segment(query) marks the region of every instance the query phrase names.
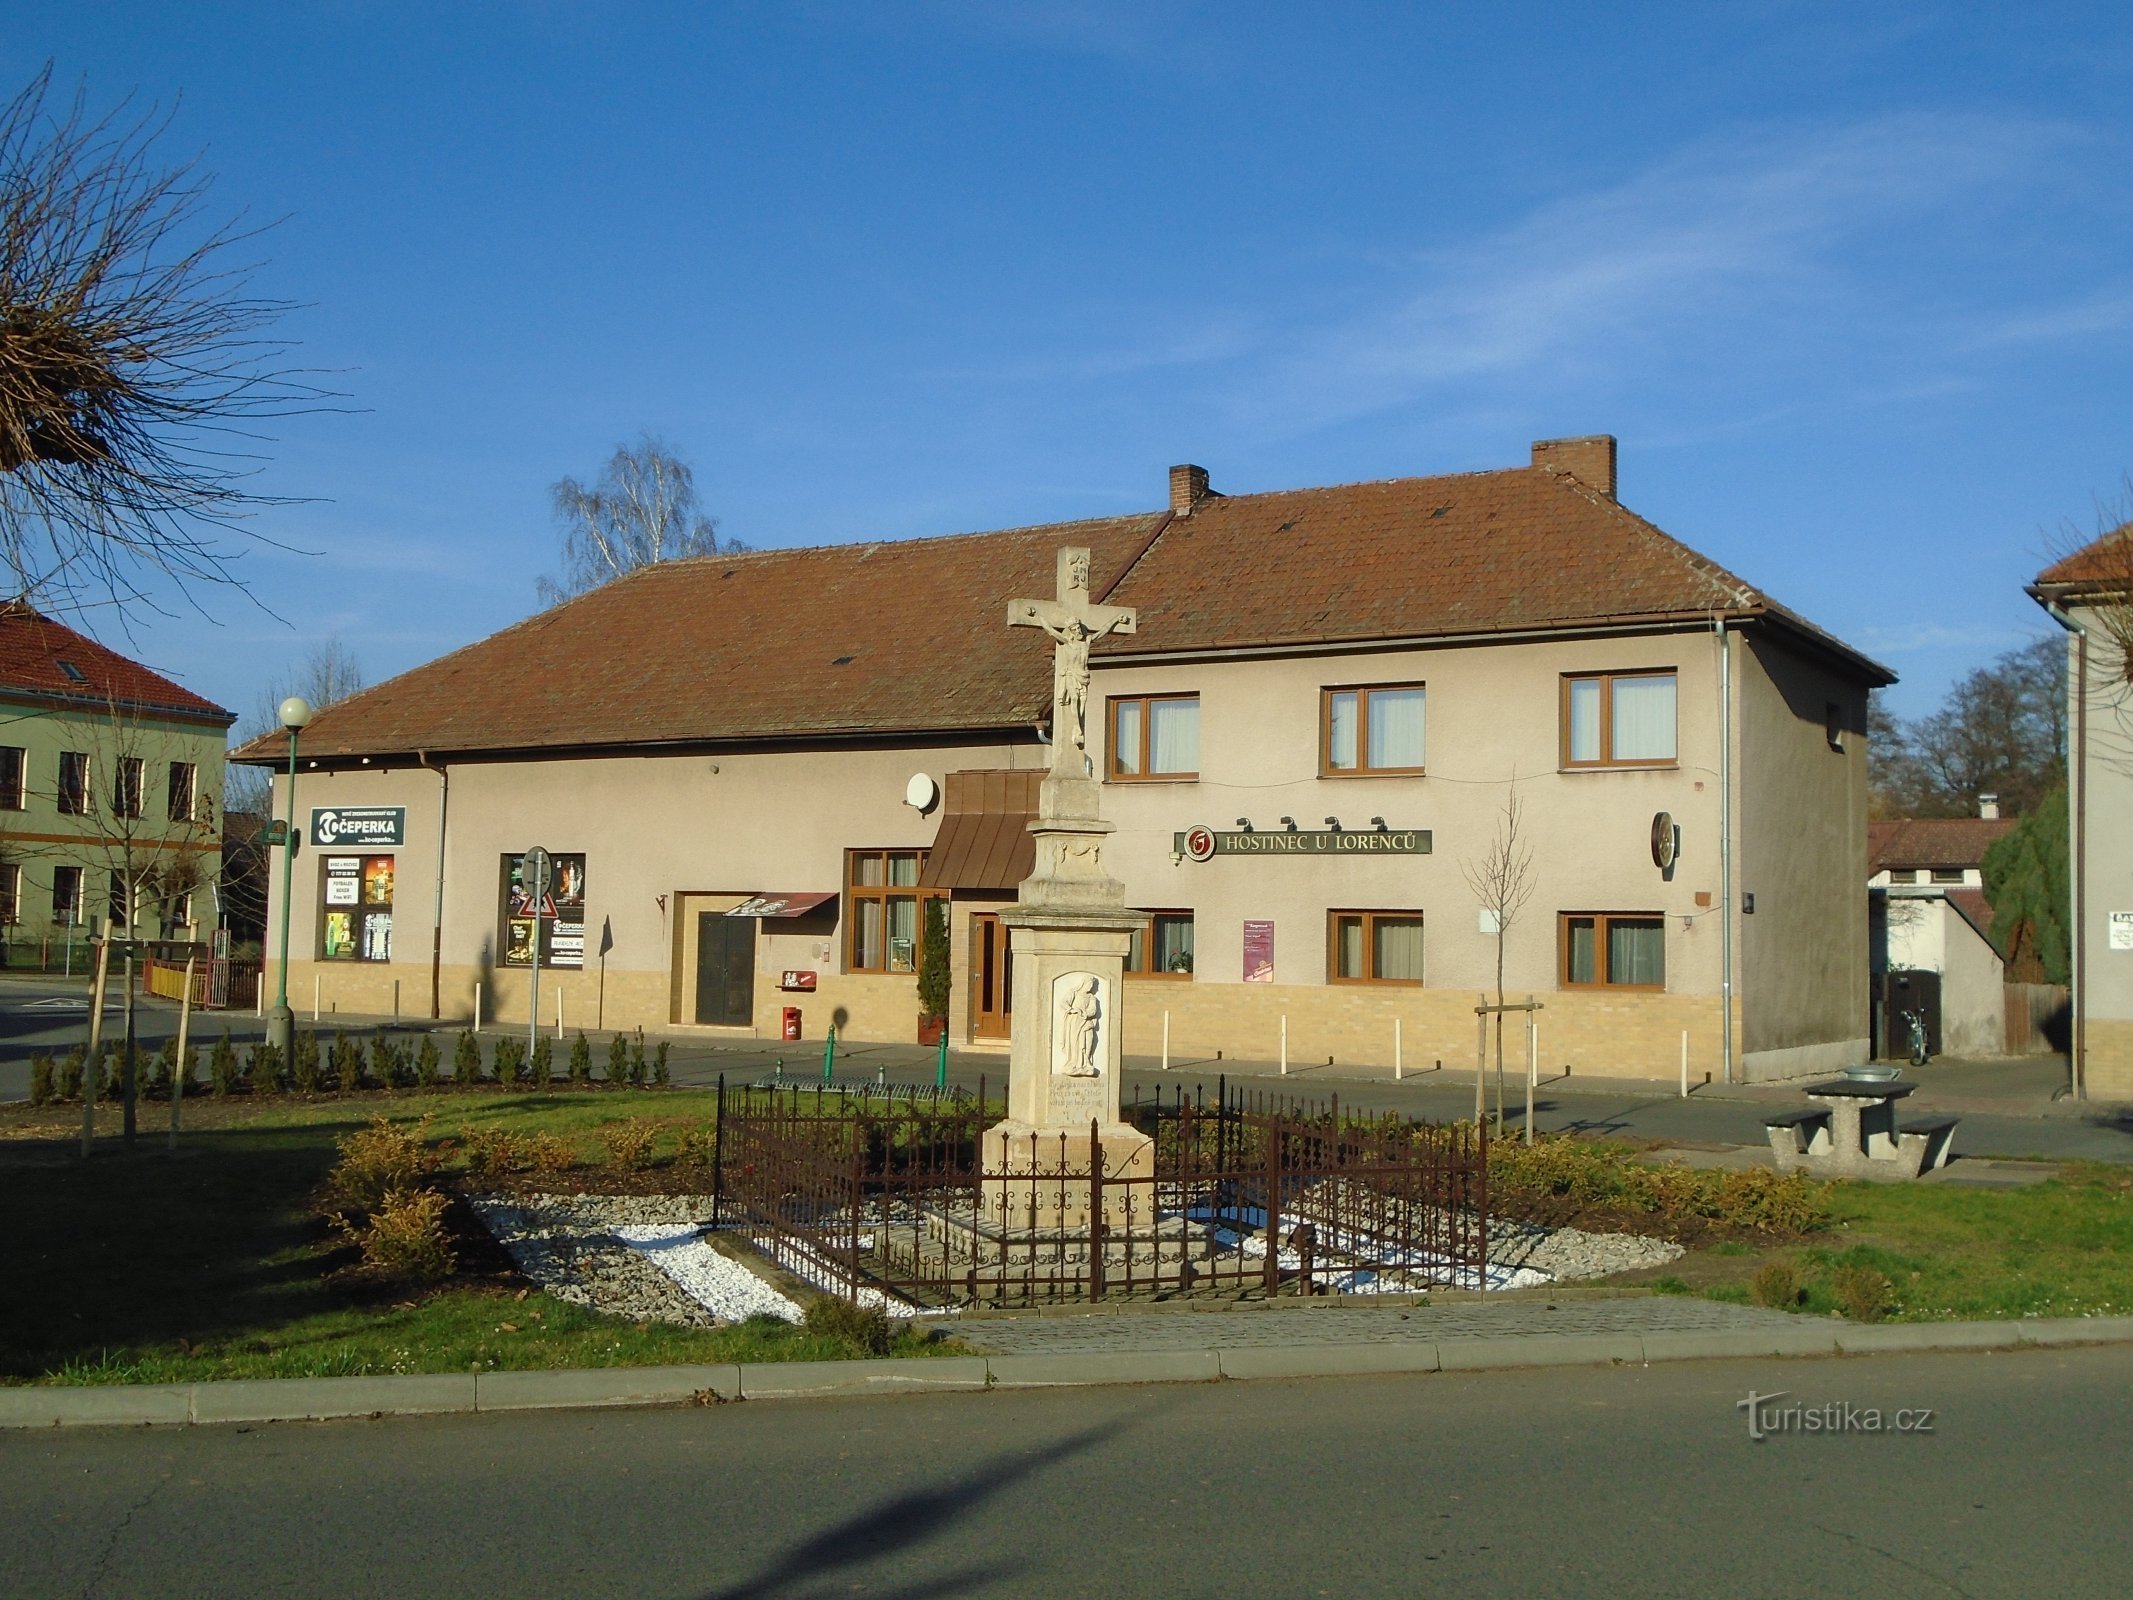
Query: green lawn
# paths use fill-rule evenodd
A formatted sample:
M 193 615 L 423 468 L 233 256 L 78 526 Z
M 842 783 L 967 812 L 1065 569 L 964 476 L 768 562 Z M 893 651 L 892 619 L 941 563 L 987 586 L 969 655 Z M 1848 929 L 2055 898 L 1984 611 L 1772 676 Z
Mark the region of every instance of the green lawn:
M 570 1138 L 584 1161 L 600 1160 L 599 1124 L 641 1116 L 669 1125 L 658 1149 L 671 1152 L 684 1129 L 711 1121 L 716 1095 L 691 1091 L 369 1094 L 357 1100 L 187 1101 L 188 1130 L 175 1159 L 163 1147 L 167 1106 L 143 1104 L 141 1144 L 130 1154 L 109 1138 L 85 1165 L 65 1139 L 79 1124 L 78 1109 L 6 1107 L 0 1121 L 0 1281 L 8 1285 L 8 1310 L 0 1322 L 0 1382 L 119 1382 L 832 1358 L 854 1353 L 845 1343 L 766 1321 L 711 1332 L 631 1323 L 525 1291 L 492 1246 L 463 1252 L 463 1273 L 440 1287 L 418 1290 L 375 1283 L 348 1272 L 356 1253 L 314 1215 L 310 1199 L 335 1158 L 335 1139 L 380 1114 L 408 1123 L 428 1114 L 433 1138 L 497 1126 Z M 905 1336 L 897 1354 L 940 1350 Z

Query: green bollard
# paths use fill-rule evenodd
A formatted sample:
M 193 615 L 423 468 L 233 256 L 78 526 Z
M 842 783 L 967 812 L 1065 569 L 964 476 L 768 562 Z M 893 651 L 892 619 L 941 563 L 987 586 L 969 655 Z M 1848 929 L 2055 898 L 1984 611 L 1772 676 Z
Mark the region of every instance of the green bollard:
M 823 1068 L 823 1082 L 826 1084 L 832 1082 L 834 1066 L 836 1035 L 835 1027 L 833 1023 L 827 1032 Z
M 939 1047 L 936 1076 L 936 1089 L 945 1089 L 947 1085 L 948 1057 L 948 1039 L 945 1027 L 943 1027 Z

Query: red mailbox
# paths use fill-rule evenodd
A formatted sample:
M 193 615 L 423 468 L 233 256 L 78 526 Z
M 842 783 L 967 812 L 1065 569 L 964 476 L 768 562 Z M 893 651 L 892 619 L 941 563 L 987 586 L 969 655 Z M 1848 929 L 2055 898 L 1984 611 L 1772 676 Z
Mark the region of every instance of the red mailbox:
M 782 1007 L 782 1038 L 787 1041 L 799 1041 L 802 1037 L 802 1009 L 795 1006 Z

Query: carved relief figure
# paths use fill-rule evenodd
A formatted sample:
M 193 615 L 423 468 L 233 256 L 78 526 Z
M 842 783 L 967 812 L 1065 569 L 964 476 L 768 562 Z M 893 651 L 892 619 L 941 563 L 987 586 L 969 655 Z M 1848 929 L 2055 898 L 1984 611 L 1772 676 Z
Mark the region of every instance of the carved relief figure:
M 1102 1015 L 1101 984 L 1095 974 L 1065 974 L 1060 981 L 1066 992 L 1057 1021 L 1054 1052 L 1054 1069 L 1058 1074 L 1080 1077 L 1097 1077 L 1101 1071 L 1098 1061 Z

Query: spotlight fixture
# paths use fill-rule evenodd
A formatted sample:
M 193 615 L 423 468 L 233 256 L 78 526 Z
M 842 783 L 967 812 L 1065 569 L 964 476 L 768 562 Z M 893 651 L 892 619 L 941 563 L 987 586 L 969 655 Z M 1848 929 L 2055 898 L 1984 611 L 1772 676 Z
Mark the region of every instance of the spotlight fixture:
M 1279 820 L 1286 830 L 1292 832 L 1297 831 L 1297 824 L 1293 816 L 1283 815 Z
M 1235 821 L 1236 827 L 1247 834 L 1253 832 L 1253 825 L 1248 817 L 1238 817 Z
M 1374 830 L 1381 833 L 1387 831 L 1387 822 L 1382 816 L 1371 816 L 1370 821 Z
M 1337 817 L 1330 815 L 1324 818 L 1325 823 L 1332 831 L 1337 832 L 1341 831 L 1341 825 Z

